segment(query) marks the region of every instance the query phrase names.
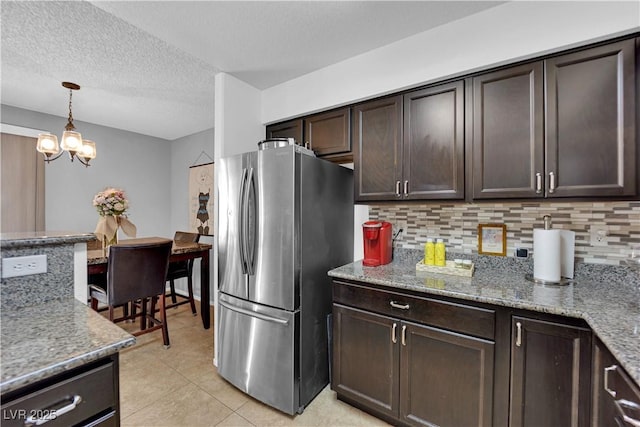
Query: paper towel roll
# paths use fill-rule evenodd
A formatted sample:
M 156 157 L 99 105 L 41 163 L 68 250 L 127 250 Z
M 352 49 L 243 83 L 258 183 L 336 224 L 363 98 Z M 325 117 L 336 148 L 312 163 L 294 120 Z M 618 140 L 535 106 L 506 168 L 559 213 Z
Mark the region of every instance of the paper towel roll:
M 561 278 L 561 243 L 560 230 L 556 230 L 534 229 L 533 237 L 534 237 L 533 247 L 534 257 L 534 278 L 550 282 L 559 282 Z
M 567 230 L 560 230 L 561 234 L 561 276 L 564 278 L 568 278 L 573 279 L 574 275 L 574 268 L 575 246 L 575 232 Z

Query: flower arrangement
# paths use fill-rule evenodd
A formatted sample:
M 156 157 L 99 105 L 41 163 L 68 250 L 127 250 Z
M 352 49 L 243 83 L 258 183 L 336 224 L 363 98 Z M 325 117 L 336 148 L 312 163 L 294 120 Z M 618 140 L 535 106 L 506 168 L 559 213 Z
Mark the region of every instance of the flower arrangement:
M 112 188 L 108 188 L 96 194 L 93 199 L 93 204 L 100 216 L 119 216 L 124 214 L 128 208 L 128 201 L 123 190 Z
M 128 201 L 123 190 L 112 188 L 108 188 L 96 194 L 93 199 L 93 204 L 100 216 L 98 223 L 94 232 L 99 240 L 103 242 L 104 247 L 118 243 L 118 230 L 121 229 L 128 237 L 135 237 L 137 232 L 136 226 L 130 222 L 125 214 L 129 206 Z

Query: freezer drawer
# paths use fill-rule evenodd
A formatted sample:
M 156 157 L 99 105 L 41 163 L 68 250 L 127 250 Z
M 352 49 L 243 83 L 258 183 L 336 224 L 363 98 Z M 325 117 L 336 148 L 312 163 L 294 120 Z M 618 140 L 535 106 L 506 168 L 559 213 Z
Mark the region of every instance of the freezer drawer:
M 299 312 L 291 312 L 251 303 L 220 293 L 219 304 L 219 374 L 241 390 L 271 406 L 289 414 L 293 414 L 299 411 L 299 345 L 296 339 L 296 332 L 299 326 Z

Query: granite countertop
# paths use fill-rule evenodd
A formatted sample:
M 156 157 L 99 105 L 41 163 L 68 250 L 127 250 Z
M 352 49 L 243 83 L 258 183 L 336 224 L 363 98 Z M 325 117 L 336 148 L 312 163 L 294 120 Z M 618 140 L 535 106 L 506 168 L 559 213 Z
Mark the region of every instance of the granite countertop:
M 53 300 L 39 305 L 19 308 L 3 307 L 0 316 L 1 325 L 0 370 L 0 393 L 6 393 L 73 368 L 110 355 L 135 343 L 135 338 L 82 303 L 72 298 L 60 300 Z
M 525 279 L 525 273 L 532 273 L 532 263 L 512 258 L 465 256 L 474 260 L 476 269 L 472 278 L 416 271 L 416 263 L 421 259 L 420 251 L 403 250 L 391 264 L 377 267 L 365 267 L 360 260 L 329 271 L 331 277 L 365 282 L 388 287 L 403 289 L 509 307 L 584 319 L 636 382 L 640 385 L 640 273 L 625 267 L 576 264 L 575 283 L 563 286 L 552 286 L 535 284 Z
M 0 233 L 0 247 L 4 248 L 28 246 L 59 244 L 70 243 L 80 243 L 95 239 L 94 233 L 87 233 L 60 231 L 37 231 L 34 232 Z

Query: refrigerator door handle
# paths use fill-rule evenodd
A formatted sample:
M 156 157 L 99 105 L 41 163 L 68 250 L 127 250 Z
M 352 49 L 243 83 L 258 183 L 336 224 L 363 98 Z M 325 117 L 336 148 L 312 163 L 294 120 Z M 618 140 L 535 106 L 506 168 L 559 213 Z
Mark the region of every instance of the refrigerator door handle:
M 257 318 L 266 321 L 276 323 L 283 325 L 286 325 L 290 322 L 286 319 L 284 319 L 245 309 L 228 303 L 221 300 L 218 300 L 219 304 L 224 307 L 228 309 L 248 316 Z
M 249 206 L 251 190 L 255 188 L 253 179 L 254 169 L 250 167 L 247 178 L 244 204 L 246 210 L 244 239 L 245 249 L 245 253 L 247 268 L 247 274 L 251 275 L 255 275 L 255 244 L 256 240 L 255 231 L 255 223 L 252 229 L 250 228 L 249 219 L 251 217 L 250 212 L 252 208 L 254 223 L 257 219 L 255 210 L 256 198 L 254 194 L 253 201 L 254 206 Z
M 247 169 L 243 168 L 242 176 L 240 183 L 240 193 L 238 199 L 238 223 L 239 237 L 238 235 L 239 243 L 238 245 L 240 253 L 240 261 L 242 268 L 242 273 L 247 275 L 247 265 L 245 247 L 244 243 L 245 239 L 245 213 L 244 202 L 246 189 Z

